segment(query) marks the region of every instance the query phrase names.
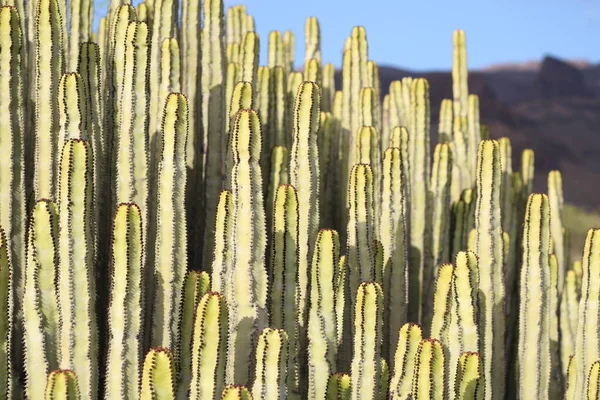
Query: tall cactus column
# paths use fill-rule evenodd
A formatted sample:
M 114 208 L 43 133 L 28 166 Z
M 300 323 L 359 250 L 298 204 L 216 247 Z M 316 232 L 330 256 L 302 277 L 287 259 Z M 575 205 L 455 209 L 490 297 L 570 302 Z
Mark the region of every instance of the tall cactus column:
M 504 373 L 505 369 L 504 352 L 504 332 L 505 326 L 504 317 L 503 246 L 501 215 L 500 189 L 501 183 L 500 152 L 498 142 L 491 140 L 480 141 L 479 148 L 477 170 L 477 196 L 475 216 L 475 252 L 479 257 L 479 304 L 480 348 L 482 359 L 486 399 L 499 398 L 504 397 Z

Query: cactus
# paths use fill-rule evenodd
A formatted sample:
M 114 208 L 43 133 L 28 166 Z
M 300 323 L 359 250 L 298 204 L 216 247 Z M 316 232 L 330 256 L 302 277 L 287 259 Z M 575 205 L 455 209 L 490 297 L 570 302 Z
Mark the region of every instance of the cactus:
M 351 379 L 350 375 L 343 373 L 335 373 L 329 377 L 327 387 L 326 400 L 350 400 L 351 396 Z
M 332 230 L 321 230 L 318 235 L 312 262 L 309 302 L 310 306 L 308 320 L 308 330 L 309 334 L 308 345 L 308 379 L 309 385 L 308 394 L 309 398 L 320 399 L 325 399 L 327 383 L 322 377 L 330 375 L 335 372 L 337 353 L 337 335 L 336 304 L 335 291 L 340 248 L 338 233 Z
M 432 339 L 424 339 L 420 343 L 415 356 L 415 372 L 413 377 L 411 398 L 415 400 L 422 400 L 426 399 L 441 400 L 446 398 L 447 389 L 447 385 L 444 368 L 445 362 L 445 357 L 442 345 L 438 340 Z
M 112 243 L 110 269 L 110 284 L 111 290 L 108 315 L 108 321 L 109 339 L 107 357 L 107 378 L 105 384 L 105 392 L 108 397 L 137 398 L 139 370 L 143 358 L 142 343 L 137 339 L 143 337 L 144 285 L 144 249 L 142 221 L 140 209 L 134 204 L 120 204 L 116 209 L 112 232 Z
M 4 230 L 0 227 L 0 375 L 3 379 L 0 382 L 0 397 L 6 399 L 11 398 L 13 386 L 11 351 L 13 310 L 13 270 L 10 262 L 8 244 Z
M 216 225 L 215 240 L 216 246 L 214 250 L 214 256 L 211 270 L 212 274 L 211 283 L 211 287 L 212 291 L 221 293 L 229 303 L 233 294 L 227 286 L 229 275 L 232 271 L 233 240 L 232 236 L 233 224 L 233 214 L 234 210 L 232 193 L 228 191 L 222 191 L 220 196 L 216 214 Z
M 354 312 L 354 353 L 352 361 L 352 399 L 375 399 L 378 395 L 378 389 L 381 384 L 382 374 L 381 356 L 383 295 L 380 285 L 376 283 L 364 282 L 357 288 Z
M 464 352 L 461 356 L 458 362 L 457 370 L 456 385 L 454 388 L 454 398 L 468 400 L 478 400 L 483 398 L 483 388 L 481 372 L 481 360 L 479 354 L 474 352 Z
M 60 261 L 58 271 L 59 345 L 59 366 L 63 369 L 71 369 L 77 375 L 82 396 L 95 398 L 98 384 L 98 336 L 96 319 L 94 265 L 94 228 L 92 214 L 93 194 L 91 145 L 82 139 L 70 139 L 66 143 L 62 152 L 59 197 L 59 253 Z
M 262 180 L 259 162 L 261 137 L 260 124 L 257 114 L 251 110 L 240 110 L 237 115 L 231 139 L 231 151 L 233 155 L 232 188 L 234 210 L 232 219 L 238 222 L 233 228 L 233 254 L 232 269 L 228 277 L 231 293 L 229 327 L 229 338 L 226 380 L 230 382 L 245 382 L 249 380 L 248 370 L 251 360 L 251 355 L 254 347 L 252 343 L 257 339 L 259 333 L 266 325 L 267 276 L 264 257 L 266 238 L 264 215 L 262 200 Z
M 147 354 L 144 361 L 139 396 L 140 400 L 175 400 L 175 369 L 173 357 L 169 349 L 160 347 L 151 349 Z
M 566 361 L 569 357 L 575 353 L 575 340 L 577 332 L 577 324 L 579 299 L 576 272 L 573 270 L 567 270 L 566 275 L 565 282 L 563 287 L 563 291 L 560 297 L 560 319 L 559 323 L 560 335 L 560 356 L 562 367 L 563 380 L 566 380 L 567 374 L 567 369 L 568 365 Z
M 193 399 L 216 398 L 223 389 L 225 378 L 228 332 L 228 309 L 224 297 L 215 292 L 208 292 L 202 297 L 194 311 L 194 318 L 190 349 L 191 357 L 191 379 L 189 383 L 189 392 L 181 392 L 182 399 L 186 397 Z M 186 383 L 181 382 L 182 390 Z
M 550 286 L 550 268 L 549 261 L 550 239 L 550 209 L 548 196 L 540 194 L 532 194 L 529 198 L 527 207 L 523 237 L 523 265 L 521 270 L 520 287 L 521 306 L 519 321 L 518 371 L 519 375 L 519 397 L 531 394 L 538 398 L 547 398 L 549 394 L 549 386 L 551 365 L 550 344 L 550 320 L 551 316 L 549 307 L 551 303 L 547 288 Z
M 202 298 L 210 289 L 210 280 L 209 275 L 205 272 L 189 271 L 184 279 L 183 298 L 181 312 L 181 321 L 180 332 L 181 336 L 179 350 L 179 360 L 178 369 L 180 373 L 177 392 L 178 397 L 187 396 L 191 379 L 191 368 L 193 357 L 191 353 L 192 343 L 194 336 L 194 327 L 196 316 L 196 310 Z M 225 319 L 225 325 L 228 320 Z
M 558 264 L 558 294 L 562 293 L 563 285 L 565 280 L 566 260 L 564 237 L 563 228 L 561 217 L 564 200 L 563 197 L 562 178 L 559 171 L 550 171 L 548 174 L 548 195 L 550 203 L 551 225 L 551 232 L 553 247 L 552 251 L 556 256 Z
M 265 328 L 259 338 L 256 351 L 256 373 L 252 390 L 253 397 L 258 399 L 275 400 L 285 398 L 287 389 L 286 386 L 287 377 L 288 351 L 288 336 L 283 330 L 277 329 Z
M 237 385 L 227 385 L 223 391 L 220 398 L 222 400 L 252 400 L 253 398 L 252 394 L 245 386 Z
M 80 399 L 80 393 L 78 385 L 78 380 L 76 375 L 73 371 L 57 369 L 48 374 L 44 398 L 47 400 L 65 400 Z
M 590 368 L 587 378 L 585 395 L 587 399 L 594 399 L 600 397 L 600 360 L 594 362 Z
M 185 151 L 188 132 L 188 109 L 187 100 L 183 95 L 174 93 L 167 96 L 164 109 L 160 139 L 157 191 L 157 217 L 155 230 L 156 234 L 154 261 L 155 284 L 152 341 L 155 346 L 169 347 L 173 353 L 177 355 L 179 338 L 180 308 L 182 297 L 184 277 L 187 270 L 187 243 L 185 207 L 186 167 Z
M 57 298 L 57 289 L 54 284 L 56 280 L 59 264 L 58 247 L 59 241 L 58 208 L 56 204 L 48 200 L 40 200 L 35 205 L 30 216 L 24 298 L 23 301 L 24 323 L 25 370 L 28 377 L 25 388 L 28 398 L 43 398 L 43 385 L 36 384 L 34 377 L 45 376 L 48 372 L 58 368 L 58 344 L 56 340 L 59 336 L 59 322 Z
M 501 176 L 499 144 L 495 141 L 488 140 L 480 142 L 479 147 L 477 171 L 477 196 L 475 216 L 475 253 L 479 255 L 479 313 L 478 318 L 481 325 L 480 334 L 480 353 L 482 360 L 486 399 L 498 396 L 502 397 L 504 392 L 504 332 L 505 328 L 504 313 L 503 239 L 502 234 L 500 194 Z
M 594 362 L 600 358 L 598 351 L 600 340 L 600 336 L 596 328 L 598 321 L 598 300 L 600 297 L 600 284 L 599 254 L 598 250 L 600 230 L 596 229 L 592 229 L 588 231 L 585 243 L 582 266 L 583 273 L 581 291 L 581 298 L 579 304 L 577 332 L 575 343 L 575 356 L 574 360 L 575 368 L 575 398 L 583 398 L 585 387 L 586 375 Z
M 408 177 L 402 152 L 398 147 L 389 147 L 384 154 L 383 166 L 381 202 L 381 217 L 379 225 L 379 234 L 383 248 L 383 260 L 384 320 L 384 343 L 383 354 L 392 358 L 392 346 L 398 341 L 398 331 L 396 327 L 404 324 L 407 318 L 408 298 L 408 250 L 407 207 L 408 200 L 406 190 Z

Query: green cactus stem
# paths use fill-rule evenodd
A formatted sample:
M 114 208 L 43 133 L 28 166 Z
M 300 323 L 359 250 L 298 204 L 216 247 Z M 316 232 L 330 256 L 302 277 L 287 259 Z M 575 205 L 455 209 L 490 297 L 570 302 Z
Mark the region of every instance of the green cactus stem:
M 446 374 L 444 369 L 445 363 L 445 356 L 442 343 L 435 339 L 424 339 L 420 343 L 415 356 L 415 370 L 413 378 L 411 399 L 418 400 L 423 400 L 427 399 L 436 400 L 442 400 L 446 398 L 447 386 Z
M 481 360 L 479 354 L 475 352 L 464 352 L 461 356 L 458 362 L 457 370 L 456 385 L 453 387 L 454 391 L 454 398 L 464 400 L 479 400 L 483 398 L 483 388 L 481 372 Z
M 74 400 L 79 399 L 81 395 L 80 393 L 77 376 L 73 371 L 67 370 L 57 369 L 48 374 L 44 398 L 47 400 Z
M 221 395 L 220 400 L 253 400 L 253 397 L 250 391 L 247 387 L 240 385 L 227 385 L 224 389 Z
M 175 400 L 175 384 L 176 374 L 174 361 L 171 351 L 167 348 L 158 347 L 150 349 L 145 358 L 142 369 L 142 375 L 140 387 L 140 400 Z
M 287 389 L 286 385 L 287 377 L 288 353 L 288 336 L 286 332 L 280 329 L 265 328 L 259 337 L 256 352 L 256 362 L 254 382 L 252 388 L 252 394 L 255 399 L 276 400 L 286 398 Z

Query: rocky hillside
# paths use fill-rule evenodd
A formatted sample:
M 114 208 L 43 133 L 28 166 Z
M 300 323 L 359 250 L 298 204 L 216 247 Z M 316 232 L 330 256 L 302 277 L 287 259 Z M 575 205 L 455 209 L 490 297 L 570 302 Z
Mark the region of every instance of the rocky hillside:
M 471 72 L 469 76 L 469 91 L 480 96 L 482 122 L 490 126 L 492 138 L 508 136 L 513 143 L 513 163 L 518 166 L 521 149 L 532 148 L 536 154 L 536 173 L 535 190 L 546 191 L 546 173 L 552 169 L 561 169 L 563 176 L 565 201 L 590 209 L 600 209 L 600 65 L 591 65 L 584 63 L 571 63 L 547 56 L 541 63 L 528 63 L 525 67 L 517 65 L 507 66 L 497 66 L 485 70 Z M 432 136 L 436 137 L 440 100 L 453 96 L 450 71 L 418 73 L 387 67 L 381 67 L 382 91 L 386 91 L 391 81 L 407 76 L 424 76 L 430 81 L 431 94 Z

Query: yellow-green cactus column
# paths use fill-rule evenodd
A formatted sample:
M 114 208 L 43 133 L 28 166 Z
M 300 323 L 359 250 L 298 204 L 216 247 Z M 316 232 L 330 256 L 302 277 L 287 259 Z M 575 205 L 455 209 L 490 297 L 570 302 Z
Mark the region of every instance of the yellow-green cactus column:
M 190 270 L 186 275 L 184 281 L 181 322 L 180 335 L 180 342 L 177 367 L 180 375 L 178 381 L 177 394 L 178 398 L 187 398 L 191 379 L 191 368 L 193 356 L 191 351 L 194 334 L 194 327 L 197 307 L 203 297 L 210 289 L 211 282 L 208 273 L 204 271 L 200 271 Z M 224 323 L 227 324 L 226 318 Z
M 175 366 L 172 354 L 168 348 L 158 347 L 150 350 L 146 356 L 143 364 L 139 399 L 142 400 L 175 400 L 175 389 L 176 375 Z
M 364 282 L 357 288 L 354 312 L 354 352 L 352 362 L 352 400 L 372 400 L 378 398 L 382 377 L 381 350 L 383 326 L 382 322 L 383 300 L 383 293 L 378 283 Z
M 382 181 L 381 204 L 381 217 L 379 225 L 379 235 L 383 248 L 383 263 L 384 317 L 384 324 L 383 355 L 392 360 L 390 367 L 394 369 L 393 355 L 394 347 L 398 340 L 398 327 L 403 325 L 407 321 L 408 301 L 408 240 L 407 217 L 408 200 L 406 190 L 406 182 L 408 178 L 408 174 L 404 167 L 402 152 L 398 147 L 390 147 L 384 152 Z
M 326 400 L 351 400 L 351 376 L 345 373 L 335 373 L 329 377 L 327 388 Z
M 182 94 L 172 93 L 167 98 L 164 107 L 161 132 L 157 139 L 159 141 L 157 194 L 155 230 L 156 234 L 154 265 L 155 286 L 152 337 L 153 346 L 169 347 L 176 356 L 178 349 L 180 333 L 179 329 L 184 278 L 187 271 L 187 238 L 185 205 L 186 175 L 187 171 L 185 155 L 188 132 L 188 101 Z
M 312 263 L 309 302 L 310 306 L 308 324 L 308 380 L 309 384 L 308 397 L 312 399 L 324 400 L 327 388 L 327 382 L 323 377 L 328 376 L 335 372 L 335 368 L 337 356 L 337 335 L 336 304 L 336 271 L 338 267 L 340 250 L 339 237 L 336 231 L 322 229 L 318 235 Z
M 420 343 L 415 356 L 415 368 L 412 385 L 411 399 L 416 400 L 442 400 L 446 398 L 447 392 L 446 374 L 444 369 L 445 363 L 445 356 L 442 344 L 438 340 L 432 339 L 424 339 Z
M 479 400 L 483 398 L 483 391 L 484 387 L 482 383 L 481 366 L 481 360 L 479 354 L 475 352 L 466 352 L 461 355 L 457 367 L 456 386 L 450 386 L 455 399 L 468 400 Z
M 73 370 L 77 375 L 82 396 L 92 399 L 96 399 L 98 388 L 98 334 L 97 329 L 94 254 L 93 197 L 92 154 L 91 145 L 86 141 L 78 139 L 70 139 L 66 143 L 62 152 L 59 205 L 59 223 L 60 231 L 59 248 L 60 264 L 58 277 L 59 325 L 59 368 Z
M 583 398 L 587 373 L 594 362 L 600 358 L 600 333 L 597 328 L 599 323 L 600 281 L 600 229 L 590 229 L 587 234 L 583 255 L 582 264 L 583 273 L 578 316 L 578 324 L 575 351 L 575 399 Z
M 0 398 L 5 399 L 10 399 L 13 394 L 12 358 L 11 351 L 13 313 L 13 271 L 9 259 L 8 243 L 4 231 L 0 226 L 0 378 Z
M 143 356 L 142 341 L 144 330 L 144 275 L 146 271 L 144 267 L 144 249 L 142 221 L 139 207 L 132 203 L 126 203 L 118 206 L 113 220 L 109 286 L 111 293 L 108 309 L 108 335 L 109 339 L 107 354 L 106 377 L 104 383 L 106 396 L 110 398 L 124 398 L 133 399 L 137 398 L 138 382 Z
M 286 380 L 287 382 L 288 346 L 288 336 L 286 332 L 280 329 L 265 328 L 259 337 L 256 352 L 256 362 L 254 382 L 252 386 L 252 394 L 254 398 L 268 400 L 277 400 L 286 398 L 287 391 Z
M 0 225 L 5 230 L 9 256 L 14 269 L 12 274 L 13 288 L 12 295 L 17 318 L 15 327 L 17 336 L 23 335 L 21 325 L 23 297 L 25 281 L 25 234 L 26 224 L 25 195 L 26 191 L 25 184 L 25 110 L 26 102 L 24 90 L 24 80 L 27 76 L 26 62 L 23 58 L 25 41 L 21 29 L 19 15 L 14 7 L 6 6 L 0 8 L 0 94 L 0 152 L 4 160 L 0 165 Z M 19 354 L 18 344 L 16 353 Z
M 236 385 L 230 384 L 225 387 L 221 395 L 220 400 L 253 400 L 253 397 L 250 391 L 246 386 L 240 385 Z
M 299 249 L 297 311 L 299 325 L 298 345 L 300 349 L 306 348 L 307 305 L 309 277 L 309 264 L 312 254 L 319 227 L 319 185 L 320 179 L 318 150 L 317 145 L 317 136 L 320 120 L 320 88 L 313 82 L 307 81 L 302 83 L 298 89 L 294 105 L 293 132 L 293 143 L 290 154 L 289 181 L 296 189 L 298 199 L 299 231 L 298 248 Z M 303 357 L 294 361 L 299 370 L 291 373 L 296 373 L 296 387 L 289 389 L 294 392 L 304 393 L 306 385 L 306 364 Z
M 44 397 L 40 397 L 40 399 L 51 400 L 73 400 L 81 398 L 81 393 L 79 389 L 79 383 L 76 375 L 72 370 L 57 369 L 48 374 Z M 37 384 L 41 386 L 43 385 Z
M 575 340 L 577 333 L 577 324 L 579 301 L 579 288 L 577 282 L 576 272 L 571 269 L 567 271 L 562 293 L 560 299 L 560 309 L 559 313 L 560 317 L 559 325 L 560 333 L 560 348 L 563 379 L 566 381 L 567 373 L 568 360 L 575 352 Z
M 234 240 L 232 236 L 234 221 L 233 219 L 234 215 L 233 197 L 231 191 L 222 191 L 220 196 L 216 214 L 216 222 L 215 243 L 216 245 L 211 270 L 211 290 L 222 294 L 226 299 L 226 301 L 231 302 L 231 296 L 234 294 L 230 292 L 229 279 L 233 263 Z
M 427 216 L 430 197 L 429 193 L 430 161 L 429 131 L 430 124 L 429 85 L 426 79 L 419 78 L 414 80 L 410 86 L 409 133 L 410 137 L 408 150 L 410 169 L 410 202 L 411 206 L 409 266 L 409 320 L 419 322 L 421 306 L 423 298 L 424 270 L 425 253 L 430 243 L 428 220 Z
M 549 294 L 550 278 L 549 252 L 550 248 L 550 207 L 548 197 L 543 194 L 532 194 L 529 198 L 525 218 L 523 236 L 523 251 L 520 284 L 520 306 L 518 360 L 517 360 L 519 385 L 518 392 L 520 398 L 527 398 L 531 396 L 538 398 L 548 398 L 549 394 L 550 366 L 550 309 L 551 303 Z
M 38 383 L 39 376 L 44 376 L 50 371 L 58 368 L 58 353 L 59 321 L 57 297 L 55 282 L 58 274 L 59 262 L 59 243 L 58 208 L 56 204 L 48 200 L 39 200 L 34 206 L 29 222 L 27 260 L 24 297 L 23 301 L 24 325 L 24 342 L 25 352 L 24 365 L 27 378 L 25 390 L 29 399 L 44 398 L 44 386 Z
M 89 0 L 74 0 L 69 2 L 70 9 L 68 14 L 69 18 L 68 53 L 68 70 L 72 72 L 76 70 L 80 54 L 80 45 L 85 42 L 89 41 L 92 33 L 93 13 L 93 1 Z M 65 13 L 64 18 L 66 19 L 67 15 Z
M 501 183 L 500 153 L 498 142 L 490 139 L 479 143 L 476 191 L 477 195 L 475 217 L 475 252 L 479 257 L 479 300 L 480 348 L 482 359 L 485 388 L 485 398 L 489 399 L 504 396 L 504 373 L 505 369 L 504 338 L 505 327 L 504 314 L 504 290 L 503 258 L 504 254 L 502 233 L 500 191 Z
M 233 164 L 231 183 L 234 209 L 233 214 L 233 258 L 231 270 L 226 280 L 230 297 L 229 339 L 226 378 L 227 383 L 237 382 L 248 383 L 251 377 L 249 370 L 256 341 L 261 330 L 267 326 L 267 299 L 268 286 L 265 262 L 266 232 L 265 217 L 262 198 L 262 179 L 260 166 L 261 134 L 259 118 L 255 111 L 245 109 L 238 111 L 230 139 Z
M 197 125 L 201 132 L 197 139 L 190 138 L 194 143 L 196 154 L 194 161 L 196 178 L 191 178 L 190 182 L 196 182 L 196 200 L 204 198 L 204 211 L 196 204 L 195 216 L 201 221 L 206 221 L 205 226 L 197 226 L 198 220 L 194 226 L 196 237 L 194 245 L 199 247 L 203 243 L 203 259 L 198 258 L 199 254 L 195 255 L 195 265 L 199 266 L 200 259 L 205 268 L 209 267 L 215 243 L 215 228 L 213 215 L 217 207 L 220 192 L 222 188 L 222 168 L 225 156 L 226 128 L 229 124 L 226 111 L 230 105 L 226 103 L 225 80 L 226 64 L 223 25 L 224 21 L 223 0 L 209 0 L 204 2 L 204 33 L 202 37 L 202 78 L 202 101 L 201 124 L 199 120 Z M 198 135 L 195 131 L 190 135 Z M 187 160 L 192 160 L 189 155 Z M 199 192 L 204 189 L 204 193 Z
M 560 171 L 550 171 L 548 174 L 548 195 L 550 203 L 551 222 L 551 232 L 553 247 L 552 252 L 556 255 L 558 263 L 558 293 L 561 294 L 565 278 L 567 255 L 565 254 L 568 250 L 565 245 L 564 240 L 564 230 L 562 222 L 562 212 L 564 201 L 563 194 L 562 179 Z
M 413 323 L 407 323 L 402 326 L 399 331 L 396 351 L 394 357 L 393 372 L 389 387 L 389 391 L 390 399 L 395 400 L 407 399 L 412 390 L 412 385 L 415 369 L 415 358 L 421 342 L 423 333 L 421 327 Z
M 223 389 L 225 382 L 225 373 L 227 352 L 228 330 L 228 308 L 224 297 L 217 292 L 208 292 L 203 296 L 195 310 L 195 314 L 191 346 L 191 380 L 188 393 L 180 393 L 181 399 L 188 398 L 193 400 L 210 399 L 218 398 Z
M 58 116 L 58 83 L 65 69 L 64 50 L 64 35 L 59 7 L 58 0 L 41 0 L 37 2 L 34 34 L 33 79 L 33 94 L 34 112 L 33 116 L 34 132 L 34 161 L 33 186 L 35 199 L 45 198 L 52 199 L 57 199 L 59 174 L 59 159 L 57 155 L 63 150 L 58 147 L 57 134 L 59 121 Z

